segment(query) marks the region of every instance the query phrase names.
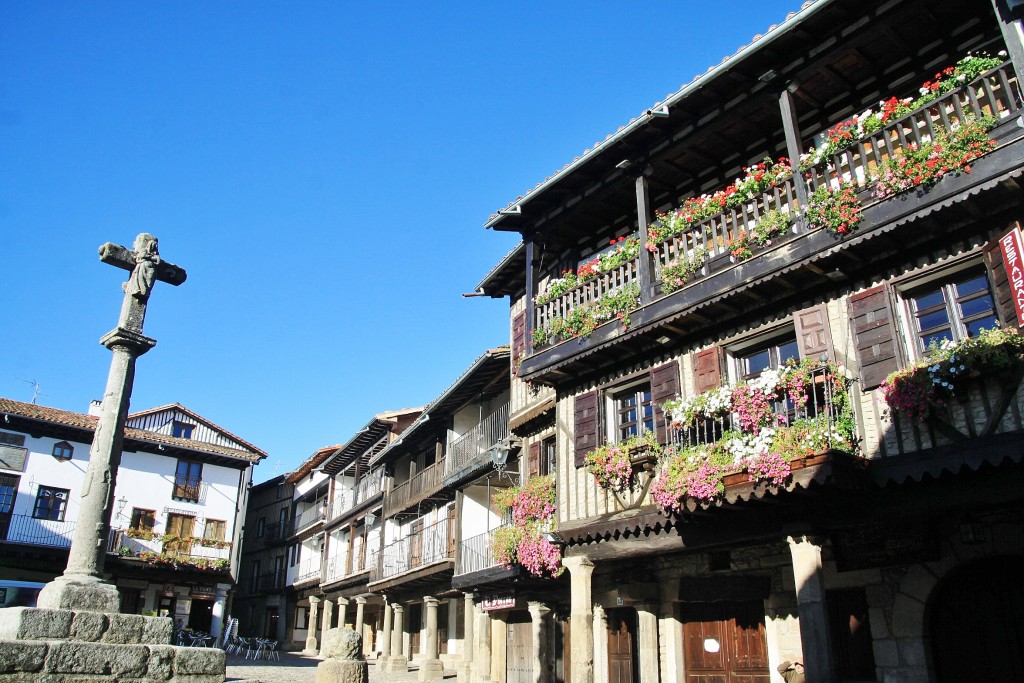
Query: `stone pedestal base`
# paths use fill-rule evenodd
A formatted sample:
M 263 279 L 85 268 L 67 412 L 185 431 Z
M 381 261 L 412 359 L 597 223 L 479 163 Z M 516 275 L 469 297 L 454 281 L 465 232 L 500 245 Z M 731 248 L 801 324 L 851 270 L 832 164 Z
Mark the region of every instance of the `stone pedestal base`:
M 429 681 L 440 680 L 444 678 L 444 669 L 443 662 L 438 658 L 433 660 L 426 660 L 422 661 L 419 667 L 417 678 L 420 681 Z
M 139 615 L 20 607 L 0 609 L 0 683 L 21 683 L 86 681 L 96 683 L 131 680 L 135 683 L 186 681 L 190 683 L 223 683 L 225 674 L 225 653 L 216 648 L 190 648 L 170 646 L 174 622 L 169 618 L 146 617 Z
M 37 606 L 41 608 L 112 613 L 117 613 L 120 609 L 120 594 L 115 586 L 90 576 L 66 576 L 62 575 L 44 586 L 38 595 Z
M 318 664 L 315 679 L 316 683 L 368 683 L 368 666 L 367 661 L 328 659 Z
M 408 672 L 408 659 L 404 656 L 393 656 L 389 657 L 387 661 L 385 670 L 389 673 L 404 673 Z

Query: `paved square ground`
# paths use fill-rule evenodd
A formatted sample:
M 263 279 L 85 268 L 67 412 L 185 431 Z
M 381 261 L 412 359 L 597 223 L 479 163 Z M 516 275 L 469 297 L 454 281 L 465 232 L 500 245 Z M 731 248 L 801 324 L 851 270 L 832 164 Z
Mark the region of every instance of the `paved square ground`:
M 238 656 L 228 656 L 226 678 L 228 682 L 239 683 L 243 681 L 265 683 L 315 683 L 316 666 L 322 661 L 315 657 L 308 657 L 293 653 L 282 652 L 280 661 L 258 661 L 248 660 Z M 378 671 L 376 661 L 369 662 L 369 679 L 371 683 L 412 683 L 418 679 L 415 669 L 403 674 L 388 674 Z M 454 672 L 446 671 L 446 678 L 454 678 Z

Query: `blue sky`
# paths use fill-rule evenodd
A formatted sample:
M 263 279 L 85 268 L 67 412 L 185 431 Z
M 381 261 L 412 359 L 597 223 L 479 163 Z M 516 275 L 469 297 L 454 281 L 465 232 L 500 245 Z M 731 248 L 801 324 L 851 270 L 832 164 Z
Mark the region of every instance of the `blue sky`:
M 188 269 L 189 280 L 179 288 L 157 285 L 145 327 L 159 345 L 139 360 L 132 409 L 179 402 L 268 451 L 271 457 L 256 470 L 259 481 L 289 470 L 321 446 L 344 442 L 376 412 L 429 403 L 484 349 L 508 342 L 507 301 L 463 297 L 516 242 L 516 236 L 483 230 L 485 219 L 653 104 L 799 8 L 797 1 L 738 0 L 727 5 L 709 2 L 416 2 L 88 3 L 0 2 L 0 227 L 5 328 L 0 356 L 0 395 L 28 402 L 38 381 L 43 405 L 84 412 L 103 392 L 110 356 L 97 340 L 117 323 L 124 272 L 99 263 L 95 249 L 107 240 L 129 245 L 138 231 L 157 235 L 163 257 Z

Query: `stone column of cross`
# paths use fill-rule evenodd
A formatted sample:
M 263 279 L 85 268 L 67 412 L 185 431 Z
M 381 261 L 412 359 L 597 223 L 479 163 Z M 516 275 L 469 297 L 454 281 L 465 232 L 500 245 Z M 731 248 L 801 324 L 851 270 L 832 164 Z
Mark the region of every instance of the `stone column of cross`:
M 155 346 L 156 340 L 142 335 L 148 299 L 157 280 L 176 286 L 181 284 L 188 278 L 185 270 L 160 258 L 157 238 L 143 232 L 137 236 L 132 250 L 108 242 L 99 248 L 100 261 L 131 272 L 129 279 L 122 286 L 124 294 L 118 326 L 101 338 L 100 343 L 110 349 L 113 355 L 81 493 L 80 510 L 72 540 L 67 567 L 63 574 L 45 586 L 38 598 L 38 607 L 117 613 L 121 604 L 117 588 L 102 578 L 113 507 L 114 487 L 122 453 L 124 427 L 129 408 L 137 358 Z

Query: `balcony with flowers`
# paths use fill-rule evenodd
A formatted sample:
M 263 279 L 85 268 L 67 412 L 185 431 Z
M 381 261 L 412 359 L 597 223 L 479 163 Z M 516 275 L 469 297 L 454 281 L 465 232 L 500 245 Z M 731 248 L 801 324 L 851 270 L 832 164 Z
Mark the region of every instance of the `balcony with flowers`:
M 1024 427 L 1024 386 L 1024 337 L 1014 330 L 994 328 L 957 342 L 945 341 L 941 344 L 933 344 L 919 361 L 889 375 L 881 387 L 890 422 L 885 434 L 886 450 L 892 454 L 911 453 L 932 449 L 941 454 L 948 451 L 958 466 L 968 459 L 967 448 L 970 441 L 980 439 L 974 447 L 988 450 L 981 457 L 1002 458 L 999 449 L 990 447 L 1000 439 L 1019 440 Z M 937 456 L 926 470 L 936 477 L 946 465 Z
M 624 350 L 640 357 L 657 347 L 656 338 L 687 335 L 691 329 L 767 300 L 755 285 L 772 280 L 782 296 L 854 279 L 880 248 L 898 250 L 908 237 L 915 243 L 938 242 L 966 236 L 969 208 L 959 205 L 945 224 L 933 215 L 983 191 L 998 211 L 1012 203 L 1010 175 L 1018 171 L 1024 154 L 1021 89 L 1013 66 L 996 36 L 977 40 L 971 51 L 946 52 L 898 77 L 889 71 L 886 90 L 842 92 L 844 83 L 808 65 L 806 80 L 788 83 L 771 70 L 761 80 L 784 92 L 771 103 L 762 90 L 741 99 L 731 116 L 708 117 L 703 138 L 691 122 L 677 145 L 638 155 L 647 167 L 625 159 L 597 193 L 587 192 L 555 222 L 544 218 L 544 228 L 534 227 L 524 215 L 508 212 L 492 220 L 523 231 L 527 273 L 529 346 L 518 369 L 521 379 L 549 383 L 578 362 L 593 368 L 613 365 Z M 764 137 L 764 130 L 778 130 L 778 114 L 797 116 L 796 106 L 827 96 L 831 105 L 814 110 L 833 117 L 782 125 L 787 139 Z M 742 154 L 759 160 L 741 166 L 733 182 L 701 180 L 722 177 Z M 676 128 L 651 117 L 651 126 L 666 136 Z M 761 139 L 723 136 L 728 126 Z M 629 175 L 637 179 L 632 198 L 627 192 Z M 553 206 L 571 189 L 550 197 Z
M 111 529 L 107 549 L 107 553 L 127 561 L 141 563 L 157 567 L 189 568 L 203 571 L 224 572 L 229 571 L 232 543 L 226 540 L 168 534 L 160 534 L 148 529 L 128 529 Z

